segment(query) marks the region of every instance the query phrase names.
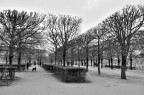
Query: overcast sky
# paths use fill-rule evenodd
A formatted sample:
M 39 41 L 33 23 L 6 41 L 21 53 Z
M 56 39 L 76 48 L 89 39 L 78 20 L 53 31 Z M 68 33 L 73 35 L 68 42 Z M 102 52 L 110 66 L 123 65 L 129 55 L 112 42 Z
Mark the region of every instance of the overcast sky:
M 118 10 L 122 9 L 125 5 L 130 4 L 135 5 L 140 4 L 144 4 L 144 0 L 0 0 L 0 10 L 10 9 L 14 9 L 28 11 L 35 11 L 43 13 L 63 14 L 68 15 L 77 16 L 82 18 L 83 20 L 83 22 L 81 26 L 81 31 L 84 32 L 94 26 L 95 26 L 110 15 L 111 14 Z

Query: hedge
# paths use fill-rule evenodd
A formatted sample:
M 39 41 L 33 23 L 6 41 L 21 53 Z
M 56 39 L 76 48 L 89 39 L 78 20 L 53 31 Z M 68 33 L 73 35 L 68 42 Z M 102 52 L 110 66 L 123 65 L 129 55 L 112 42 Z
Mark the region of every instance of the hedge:
M 42 67 L 49 71 L 53 72 L 58 78 L 66 82 L 84 82 L 86 78 L 86 69 L 85 68 L 75 67 L 65 67 L 58 65 L 44 64 L 43 63 Z

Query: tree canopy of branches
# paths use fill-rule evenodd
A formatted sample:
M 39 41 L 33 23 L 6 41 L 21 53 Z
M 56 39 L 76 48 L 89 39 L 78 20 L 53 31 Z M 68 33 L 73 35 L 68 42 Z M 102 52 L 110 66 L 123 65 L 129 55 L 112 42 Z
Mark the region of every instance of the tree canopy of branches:
M 88 68 L 89 54 L 89 43 L 94 39 L 91 33 L 92 29 L 91 29 L 87 30 L 87 32 L 85 34 L 81 35 L 80 39 L 81 37 L 81 41 L 82 47 L 83 47 L 85 51 L 85 54 L 86 58 L 85 56 L 86 60 L 86 69 L 88 72 Z
M 48 24 L 46 24 L 47 26 L 47 37 L 48 41 L 50 41 L 54 47 L 55 48 L 55 52 L 56 50 L 58 47 L 58 46 L 63 48 L 63 66 L 65 66 L 65 60 L 66 54 L 68 43 L 71 40 L 75 37 L 80 27 L 80 25 L 82 21 L 82 19 L 81 18 L 73 17 L 72 17 L 68 15 L 58 15 L 60 16 L 52 15 L 52 14 L 47 17 L 49 17 L 46 23 Z M 55 54 L 56 56 L 56 51 Z M 55 59 L 56 61 L 56 58 Z
M 138 30 L 142 27 L 144 20 L 144 6 L 139 6 L 141 5 L 136 6 L 128 5 L 126 7 L 121 10 L 123 11 L 119 11 L 115 13 L 106 19 L 104 22 L 105 27 L 110 34 L 108 35 L 110 35 L 115 39 L 116 39 L 119 44 L 121 53 L 122 60 L 121 73 L 121 77 L 122 79 L 126 79 L 126 60 L 129 50 L 132 38 L 133 38 L 134 34 L 138 32 Z
M 81 18 L 73 17 L 66 15 L 68 16 L 64 15 L 60 15 L 58 22 L 58 28 L 60 40 L 60 42 L 63 48 L 63 66 L 65 66 L 65 60 L 66 54 L 68 43 L 69 41 L 73 39 L 76 35 L 80 27 L 81 22 L 82 24 L 82 19 Z
M 41 32 L 41 28 L 39 28 L 39 26 L 43 20 L 44 20 L 45 16 L 35 12 L 30 12 L 30 13 L 23 11 L 20 12 L 16 10 L 5 10 L 1 12 L 0 13 L 0 28 L 1 26 L 0 33 L 0 40 L 8 47 L 9 55 L 9 63 L 11 66 L 14 54 L 14 53 L 16 50 L 21 51 L 21 47 L 24 45 L 32 44 L 36 44 L 40 42 L 41 35 L 40 30 Z
M 56 65 L 57 57 L 57 50 L 60 45 L 59 38 L 58 34 L 59 36 L 59 34 L 57 30 L 57 26 L 58 18 L 57 16 L 52 14 L 48 14 L 46 21 L 44 26 L 46 27 L 46 33 L 45 31 L 46 40 L 50 42 L 51 44 L 52 46 L 53 44 L 55 55 L 55 63 Z
M 101 46 L 102 48 L 102 44 L 101 44 L 106 38 L 106 31 L 103 27 L 102 24 L 98 24 L 98 26 L 93 28 L 92 29 L 92 33 L 94 37 L 97 41 L 97 46 L 98 48 L 97 49 L 98 53 L 97 51 L 98 57 L 98 72 L 100 75 L 100 63 L 101 55 L 100 48 L 101 50 L 103 49 L 99 47 Z

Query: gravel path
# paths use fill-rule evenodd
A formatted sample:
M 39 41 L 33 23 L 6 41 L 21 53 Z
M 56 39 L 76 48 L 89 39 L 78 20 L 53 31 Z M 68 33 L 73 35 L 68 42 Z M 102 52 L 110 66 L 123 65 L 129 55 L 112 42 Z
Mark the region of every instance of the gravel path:
M 0 95 L 144 95 L 144 80 L 142 71 L 127 71 L 128 77 L 128 78 L 129 79 L 125 80 L 120 79 L 120 70 L 116 69 L 112 70 L 108 68 L 104 68 L 101 70 L 102 74 L 100 75 L 97 74 L 97 68 L 89 67 L 90 71 L 87 74 L 87 80 L 89 80 L 85 83 L 65 83 L 59 80 L 51 73 L 44 70 L 44 69 L 37 65 L 37 70 L 36 72 L 32 72 L 31 70 L 33 66 L 29 68 L 30 69 L 23 72 L 16 72 L 16 77 L 14 81 L 12 82 L 10 82 L 9 86 L 0 86 Z

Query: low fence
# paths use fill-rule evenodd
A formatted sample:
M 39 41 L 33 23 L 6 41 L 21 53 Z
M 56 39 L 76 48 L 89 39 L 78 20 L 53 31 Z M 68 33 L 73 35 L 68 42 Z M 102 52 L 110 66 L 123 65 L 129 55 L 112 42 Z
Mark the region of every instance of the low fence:
M 57 77 L 66 82 L 84 82 L 86 78 L 86 69 L 85 68 L 75 67 L 65 67 L 58 65 L 44 64 L 41 66 L 45 69 L 50 71 L 54 73 Z

